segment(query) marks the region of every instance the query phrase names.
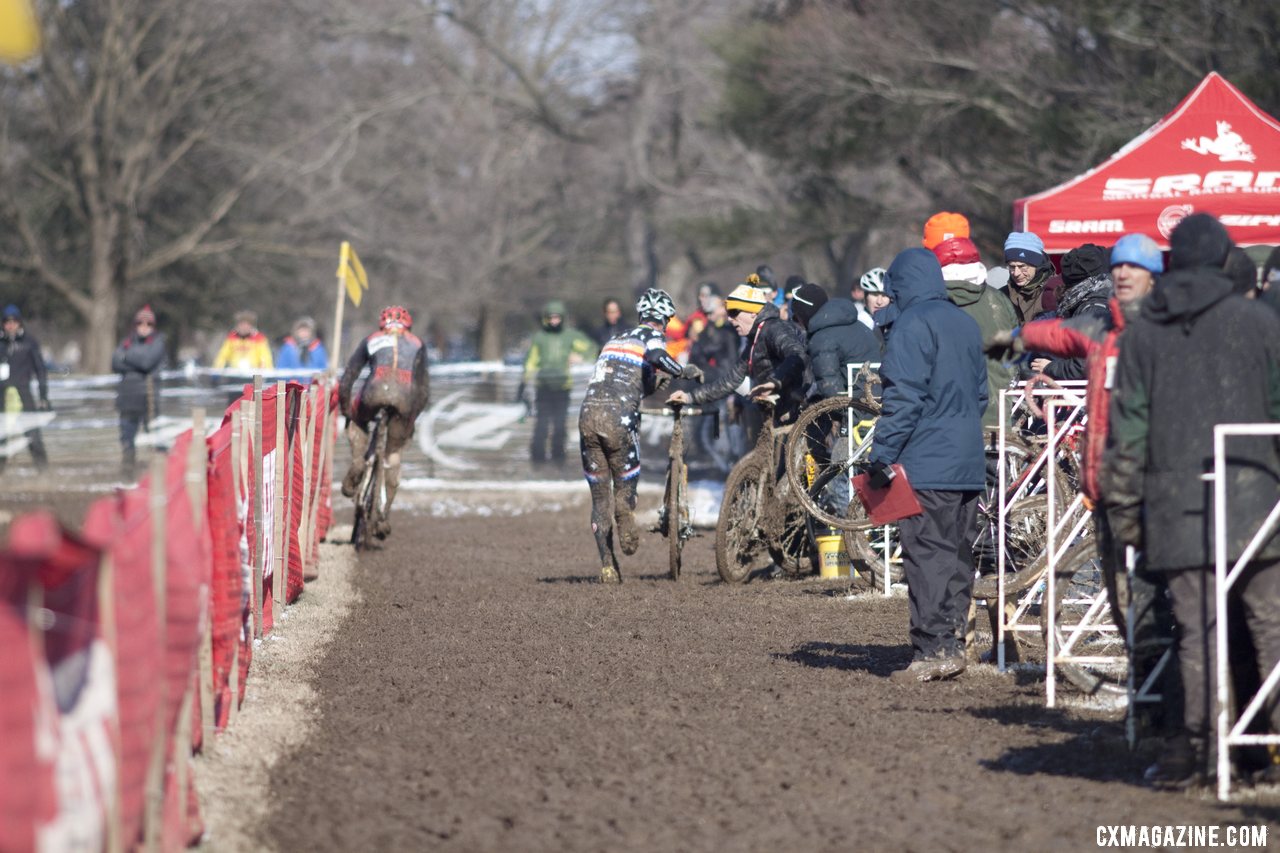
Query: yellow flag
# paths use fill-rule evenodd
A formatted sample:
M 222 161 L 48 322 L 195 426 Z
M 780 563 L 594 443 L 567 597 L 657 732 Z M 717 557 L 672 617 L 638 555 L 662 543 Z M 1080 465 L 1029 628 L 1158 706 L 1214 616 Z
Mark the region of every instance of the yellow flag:
M 18 64 L 31 58 L 38 52 L 41 42 L 39 27 L 30 0 L 0 0 L 0 62 Z
M 364 290 L 368 290 L 368 279 L 364 268 L 354 250 L 345 240 L 341 245 L 340 262 L 337 274 L 353 304 L 358 307 L 361 303 Z

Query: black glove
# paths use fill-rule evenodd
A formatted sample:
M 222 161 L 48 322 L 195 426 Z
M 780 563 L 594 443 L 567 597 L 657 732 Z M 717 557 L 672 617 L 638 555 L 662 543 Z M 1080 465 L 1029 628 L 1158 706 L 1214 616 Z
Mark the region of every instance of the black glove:
M 1018 330 L 998 332 L 988 337 L 983 343 L 984 352 L 990 357 L 1005 362 L 1009 361 L 1025 351 L 1025 344 L 1017 332 Z
M 40 399 L 37 404 L 37 409 L 40 411 L 50 411 L 51 407 L 50 403 L 48 399 Z
M 889 465 L 882 462 L 871 462 L 867 468 L 868 478 L 868 482 L 871 487 L 875 489 L 884 489 L 889 487 L 896 474 Z

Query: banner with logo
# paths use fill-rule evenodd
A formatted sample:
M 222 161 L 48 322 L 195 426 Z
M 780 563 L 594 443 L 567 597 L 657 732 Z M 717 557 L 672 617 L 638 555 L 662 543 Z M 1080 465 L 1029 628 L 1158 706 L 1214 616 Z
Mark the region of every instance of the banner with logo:
M 1122 233 L 1147 233 L 1167 250 L 1169 234 L 1183 217 L 1198 211 L 1217 215 L 1238 245 L 1280 244 L 1280 122 L 1263 111 L 1216 72 L 1210 74 L 1170 113 L 1096 168 L 1058 186 L 1014 202 L 1014 228 L 1039 234 L 1050 253 L 1062 253 L 1088 242 L 1111 246 Z

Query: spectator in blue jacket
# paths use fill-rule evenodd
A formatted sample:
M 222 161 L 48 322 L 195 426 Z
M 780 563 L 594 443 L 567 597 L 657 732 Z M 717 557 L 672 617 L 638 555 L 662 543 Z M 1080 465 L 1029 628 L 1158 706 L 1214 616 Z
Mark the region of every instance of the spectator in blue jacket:
M 969 536 L 975 525 L 978 495 L 984 487 L 985 465 L 981 420 L 988 402 L 987 373 L 979 324 L 948 300 L 940 263 L 931 251 L 915 247 L 897 255 L 885 276 L 899 310 L 880 370 L 883 385 L 882 414 L 876 425 L 869 467 L 871 485 L 882 488 L 892 483 L 892 464 L 901 464 L 924 512 L 899 523 L 908 588 L 913 663 L 893 675 L 895 682 L 929 681 L 954 677 L 965 670 L 964 633 L 972 591 L 973 565 Z
M 276 360 L 276 368 L 282 370 L 296 370 L 306 375 L 327 370 L 329 361 L 327 351 L 323 344 L 316 336 L 315 321 L 309 317 L 301 317 L 294 325 L 292 334 L 284 339 Z

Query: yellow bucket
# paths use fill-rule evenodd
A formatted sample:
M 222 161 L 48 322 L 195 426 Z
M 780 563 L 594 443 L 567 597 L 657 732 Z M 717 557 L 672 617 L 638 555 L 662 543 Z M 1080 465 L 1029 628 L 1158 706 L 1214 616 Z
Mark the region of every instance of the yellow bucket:
M 850 576 L 851 562 L 849 557 L 844 550 L 842 536 L 836 535 L 816 536 L 819 557 L 820 577 L 824 579 L 832 579 Z

